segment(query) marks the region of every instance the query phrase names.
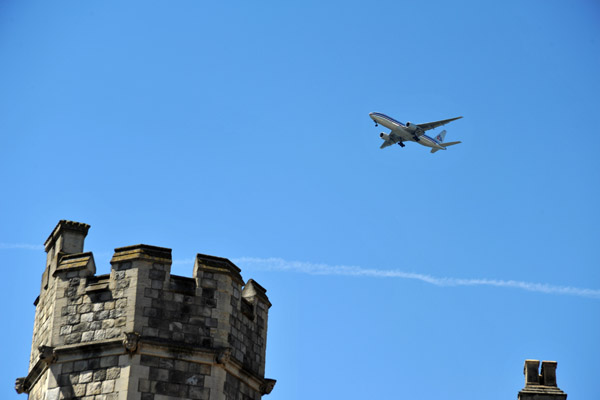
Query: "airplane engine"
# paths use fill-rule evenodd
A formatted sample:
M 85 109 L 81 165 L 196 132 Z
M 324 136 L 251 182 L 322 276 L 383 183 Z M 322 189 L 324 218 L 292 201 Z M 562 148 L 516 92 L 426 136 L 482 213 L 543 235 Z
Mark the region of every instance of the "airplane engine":
M 408 122 L 407 121 L 406 126 L 409 129 L 407 130 L 413 131 L 417 130 L 418 126 L 417 125 L 410 122 Z
M 381 134 L 380 132 L 380 138 L 381 138 L 386 141 L 390 140 L 389 139 L 389 135 L 384 133 L 383 131 Z

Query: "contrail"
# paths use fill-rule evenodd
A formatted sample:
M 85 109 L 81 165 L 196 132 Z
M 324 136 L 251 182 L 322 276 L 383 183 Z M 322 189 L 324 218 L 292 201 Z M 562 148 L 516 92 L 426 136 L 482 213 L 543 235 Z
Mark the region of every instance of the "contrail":
M 395 270 L 369 269 L 356 266 L 331 265 L 283 260 L 279 258 L 259 258 L 244 257 L 231 260 L 237 264 L 252 268 L 263 270 L 288 271 L 304 273 L 314 275 L 332 275 L 366 277 L 383 278 L 394 278 L 418 280 L 423 282 L 442 287 L 459 286 L 487 286 L 513 288 L 534 292 L 550 294 L 569 295 L 596 299 L 600 299 L 600 290 L 547 284 L 512 280 L 480 279 L 471 279 L 444 277 L 437 277 L 425 274 L 414 273 Z
M 393 270 L 374 269 L 355 266 L 331 265 L 316 263 L 293 261 L 289 261 L 279 258 L 267 258 L 241 257 L 231 259 L 235 263 L 252 269 L 261 270 L 282 271 L 303 273 L 313 275 L 329 275 L 384 278 L 413 279 L 441 287 L 464 286 L 487 286 L 519 289 L 534 292 L 559 295 L 568 295 L 596 299 L 600 299 L 600 290 L 567 286 L 552 285 L 544 283 L 540 283 L 510 280 L 503 280 L 479 278 L 466 278 L 436 277 L 431 275 Z M 0 249 L 44 250 L 44 246 L 19 243 L 0 243 Z M 177 265 L 194 263 L 194 259 L 174 259 L 173 264 Z

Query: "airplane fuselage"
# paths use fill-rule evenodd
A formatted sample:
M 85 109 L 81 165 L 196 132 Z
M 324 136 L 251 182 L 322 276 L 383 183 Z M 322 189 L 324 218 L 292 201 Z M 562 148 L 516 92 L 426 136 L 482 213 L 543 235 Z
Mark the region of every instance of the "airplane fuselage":
M 438 140 L 427 135 L 416 125 L 410 123 L 404 124 L 384 114 L 376 112 L 373 112 L 368 115 L 377 125 L 381 125 L 391 130 L 390 134 L 388 136 L 396 143 L 400 143 L 408 141 L 416 142 L 427 147 L 434 148 L 440 150 L 447 150 Z M 383 139 L 383 132 L 381 136 Z

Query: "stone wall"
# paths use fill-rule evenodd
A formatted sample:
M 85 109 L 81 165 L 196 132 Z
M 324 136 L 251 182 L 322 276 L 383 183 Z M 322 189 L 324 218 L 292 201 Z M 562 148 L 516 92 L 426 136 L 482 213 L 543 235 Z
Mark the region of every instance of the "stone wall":
M 49 394 L 57 393 L 59 399 L 71 399 L 76 398 L 82 400 L 102 399 L 105 400 L 118 400 L 118 387 L 117 383 L 121 375 L 122 366 L 119 366 L 119 356 L 109 356 L 100 358 L 93 358 L 86 360 L 73 361 L 62 364 L 60 370 L 57 374 L 58 378 L 57 382 L 58 386 L 49 390 Z M 103 396 L 96 397 L 98 394 Z
M 246 368 L 258 374 L 264 373 L 264 365 L 266 329 L 267 310 L 270 304 L 263 301 L 250 301 L 238 295 L 236 299 L 235 292 L 232 298 L 232 311 L 230 317 L 230 323 L 231 329 L 229 337 L 229 342 L 234 350 L 233 354 Z
M 213 293 L 206 291 L 199 296 L 196 295 L 196 285 L 194 279 L 175 276 L 170 276 L 170 280 L 166 280 L 167 273 L 163 264 L 153 264 L 149 272 L 150 286 L 144 288 L 143 297 L 143 317 L 148 318 L 142 329 L 142 336 L 174 342 L 197 345 L 204 347 L 211 347 L 213 342 L 210 329 L 217 326 L 217 321 L 212 316 L 212 311 L 216 306 Z
M 258 400 L 261 398 L 261 394 L 257 391 L 252 389 L 242 381 L 238 379 L 234 376 L 228 373 L 226 377 L 224 395 L 225 393 L 225 400 Z
M 105 284 L 108 288 L 109 275 L 84 278 L 75 277 L 68 279 L 68 286 L 65 290 L 66 305 L 62 306 L 59 335 L 61 344 L 73 344 L 122 337 L 124 327 L 126 323 L 125 313 L 128 305 L 128 299 L 125 295 L 123 289 L 128 287 L 130 280 L 125 271 L 114 271 L 114 281 L 116 290 L 112 291 L 107 290 L 95 291 L 89 291 L 93 286 Z
M 145 355 L 141 355 L 141 365 L 149 367 L 148 379 L 144 378 L 140 379 L 138 389 L 141 394 L 141 400 L 155 400 L 155 395 L 171 396 L 176 398 L 197 399 L 204 400 L 210 398 L 210 388 L 205 386 L 205 377 L 211 375 L 211 366 L 204 364 Z
M 26 377 L 17 379 L 16 390 L 29 394 L 30 400 L 126 400 L 205 399 L 259 399 L 271 390 L 275 381 L 264 378 L 268 310 L 271 305 L 262 287 L 252 280 L 244 284 L 239 268 L 225 258 L 197 254 L 192 278 L 170 275 L 171 250 L 155 246 L 139 245 L 117 248 L 111 260 L 111 274 L 96 276 L 93 253 L 83 253 L 83 242 L 89 225 L 61 220 L 46 243 L 48 261 L 43 276 L 40 296 L 36 302 L 36 313 L 29 373 Z

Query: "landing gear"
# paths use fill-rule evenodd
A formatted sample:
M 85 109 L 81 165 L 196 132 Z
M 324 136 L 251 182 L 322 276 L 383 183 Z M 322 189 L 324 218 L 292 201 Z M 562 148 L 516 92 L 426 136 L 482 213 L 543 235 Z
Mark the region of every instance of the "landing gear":
M 401 141 L 397 143 L 399 144 L 398 145 L 402 147 L 405 147 L 405 144 Z
M 419 140 L 421 139 L 417 136 L 414 136 L 414 140 L 417 142 L 421 141 Z
M 377 121 L 376 123 L 375 121 L 375 127 L 379 126 L 378 125 Z

